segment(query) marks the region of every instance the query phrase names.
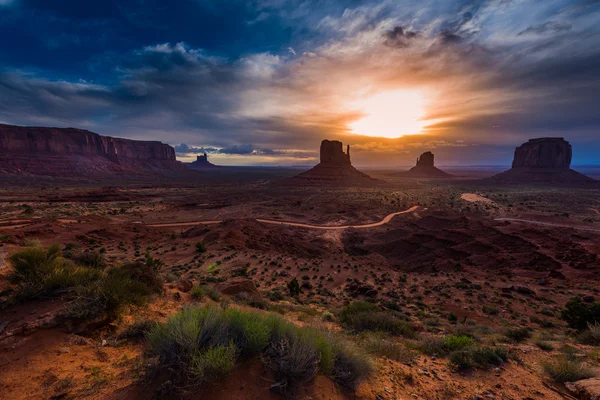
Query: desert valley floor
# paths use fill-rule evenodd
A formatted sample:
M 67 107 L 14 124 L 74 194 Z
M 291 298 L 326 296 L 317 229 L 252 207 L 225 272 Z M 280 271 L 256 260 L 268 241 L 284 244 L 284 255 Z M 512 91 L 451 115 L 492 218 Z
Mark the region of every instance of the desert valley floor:
M 174 390 L 166 379 L 148 377 L 145 338 L 131 329 L 146 321 L 163 322 L 179 310 L 198 304 L 278 313 L 294 324 L 339 332 L 372 356 L 375 371 L 350 394 L 323 376 L 299 387 L 297 398 L 330 399 L 356 398 L 361 399 L 569 399 L 567 387 L 548 378 L 543 365 L 566 354 L 582 359 L 592 369 L 600 364 L 599 348 L 578 341 L 560 314 L 567 302 L 576 295 L 591 303 L 599 296 L 600 263 L 600 192 L 598 188 L 498 185 L 475 180 L 486 172 L 449 171 L 460 178 L 448 180 L 391 179 L 387 171 L 369 171 L 371 176 L 389 181 L 389 185 L 375 188 L 338 188 L 279 185 L 279 180 L 296 174 L 298 170 L 240 169 L 233 172 L 208 172 L 194 182 L 78 182 L 58 180 L 51 184 L 35 178 L 15 178 L 0 189 L 0 367 L 0 398 L 21 399 L 44 398 L 140 399 L 153 398 L 262 399 L 282 397 L 268 388 L 273 380 L 257 357 L 240 360 L 233 373 L 217 384 L 207 384 L 199 391 Z M 143 306 L 127 308 L 114 320 L 75 323 L 63 317 L 73 299 L 66 297 L 38 298 L 21 302 L 14 300 L 9 256 L 34 243 L 60 245 L 64 252 L 86 258 L 97 257 L 108 267 L 150 258 L 161 262 L 158 274 L 164 284 L 162 293 Z M 443 335 L 469 339 L 483 346 L 501 346 L 508 351 L 507 361 L 491 368 L 456 368 L 443 352 L 428 349 Z M 339 312 L 357 299 L 403 316 L 411 334 L 393 335 L 348 329 Z M 301 291 L 292 296 L 288 284 L 296 277 Z M 203 287 L 207 296 L 196 295 L 195 287 Z

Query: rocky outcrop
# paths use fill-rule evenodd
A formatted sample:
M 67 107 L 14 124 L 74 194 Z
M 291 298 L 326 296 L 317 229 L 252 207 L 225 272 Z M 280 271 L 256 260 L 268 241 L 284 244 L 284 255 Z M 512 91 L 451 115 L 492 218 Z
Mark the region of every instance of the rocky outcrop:
M 344 154 L 342 142 L 337 141 L 323 140 L 320 149 L 320 163 L 311 169 L 294 177 L 279 182 L 286 184 L 307 185 L 332 186 L 375 186 L 385 184 L 385 182 L 373 178 L 366 174 L 359 171 L 351 165 L 350 156 L 350 146 L 347 146 L 347 152 Z
M 346 153 L 343 152 L 343 144 L 339 141 L 335 141 L 323 140 L 320 147 L 320 162 L 326 164 L 347 165 L 351 165 L 350 156 L 350 147 L 348 144 Z
M 575 395 L 577 399 L 592 400 L 600 400 L 600 378 L 592 378 L 573 382 L 568 382 L 564 384 L 574 397 Z
M 407 178 L 451 178 L 451 175 L 439 169 L 434 166 L 434 154 L 429 151 L 424 153 L 419 157 L 418 157 L 416 162 L 416 166 L 412 168 L 408 171 L 400 173 L 394 173 L 389 175 L 402 177 Z
M 562 138 L 537 138 L 531 140 L 516 148 L 511 169 L 488 179 L 501 183 L 512 183 L 527 184 L 531 183 L 552 184 L 582 184 L 596 183 L 593 179 L 571 169 L 572 149 L 570 144 Z
M 208 157 L 207 153 L 202 154 L 204 155 L 197 156 L 197 160 L 189 164 L 190 167 L 194 169 L 209 169 L 216 168 L 217 166 L 208 161 Z
M 520 168 L 524 167 L 537 168 L 569 168 L 571 163 L 572 155 L 572 149 L 570 144 L 562 138 L 539 138 L 537 139 L 532 139 L 520 146 L 516 148 L 512 165 L 512 168 Z
M 429 151 L 424 153 L 418 158 L 417 157 L 416 167 L 433 167 L 434 165 L 434 154 Z
M 0 124 L 0 172 L 39 175 L 64 176 L 129 175 L 145 175 L 165 171 L 183 171 L 187 168 L 175 159 L 175 150 L 170 146 L 157 141 L 140 141 L 104 136 L 85 130 L 70 128 L 22 127 Z

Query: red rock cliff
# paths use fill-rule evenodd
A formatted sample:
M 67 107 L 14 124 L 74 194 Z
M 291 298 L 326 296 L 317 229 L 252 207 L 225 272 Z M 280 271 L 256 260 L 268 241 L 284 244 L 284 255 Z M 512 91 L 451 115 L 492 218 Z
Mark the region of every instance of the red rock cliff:
M 532 139 L 516 148 L 512 168 L 526 167 L 535 168 L 562 168 L 569 169 L 572 157 L 572 149 L 570 144 L 562 138 L 539 138 Z
M 0 124 L 0 152 L 39 153 L 65 154 L 96 155 L 108 157 L 115 157 L 142 160 L 175 160 L 175 153 L 172 147 L 157 141 L 138 141 L 104 136 L 85 130 L 69 128 L 21 127 Z
M 66 175 L 146 174 L 166 170 L 186 170 L 185 166 L 176 160 L 174 149 L 170 146 L 157 141 L 140 141 L 104 136 L 85 130 L 69 128 L 23 127 L 0 124 L 0 172 L 61 176 Z

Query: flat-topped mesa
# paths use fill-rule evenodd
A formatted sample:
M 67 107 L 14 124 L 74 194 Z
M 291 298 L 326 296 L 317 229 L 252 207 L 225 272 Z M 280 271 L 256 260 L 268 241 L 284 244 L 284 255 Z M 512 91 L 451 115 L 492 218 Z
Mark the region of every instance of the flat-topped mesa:
M 342 142 L 338 141 L 323 140 L 320 147 L 320 162 L 326 164 L 341 164 L 351 165 L 350 156 L 350 145 L 347 146 L 347 153 L 343 153 L 343 146 Z
M 159 173 L 166 171 L 186 171 L 186 167 L 176 160 L 174 148 L 158 141 L 142 141 L 104 136 L 86 130 L 70 128 L 24 127 L 0 124 L 0 173 L 7 173 L 60 176 L 82 176 L 89 177 L 97 175 L 146 175 Z
M 418 158 L 417 159 L 416 166 L 428 166 L 433 167 L 434 165 L 434 154 L 429 151 L 424 153 Z
M 571 144 L 562 138 L 536 138 L 529 141 L 516 148 L 511 169 L 491 177 L 487 179 L 497 182 L 513 184 L 559 184 L 563 185 L 582 184 L 598 184 L 595 180 L 571 169 L 572 151 Z
M 537 138 L 531 140 L 516 148 L 512 165 L 512 168 L 528 167 L 529 168 L 560 168 L 569 169 L 572 158 L 572 149 L 570 144 L 562 138 Z

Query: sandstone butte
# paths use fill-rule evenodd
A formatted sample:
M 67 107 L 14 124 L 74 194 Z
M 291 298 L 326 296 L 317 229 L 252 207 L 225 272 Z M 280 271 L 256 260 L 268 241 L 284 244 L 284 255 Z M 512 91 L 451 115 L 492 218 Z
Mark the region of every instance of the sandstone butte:
M 566 184 L 573 183 L 595 183 L 595 180 L 571 169 L 572 149 L 571 144 L 562 138 L 536 138 L 528 141 L 515 149 L 514 157 L 511 169 L 488 179 L 498 182 L 505 183 L 517 183 L 521 184 L 536 183 Z
M 359 171 L 351 165 L 350 150 L 350 146 L 347 146 L 347 151 L 343 152 L 343 146 L 342 142 L 338 141 L 323 140 L 320 147 L 320 163 L 311 169 L 300 174 L 295 177 L 283 180 L 282 183 L 286 184 L 309 185 L 340 186 L 375 186 L 385 184 L 387 182 L 375 179 L 364 173 Z
M 424 153 L 417 159 L 415 167 L 411 168 L 409 171 L 403 172 L 399 174 L 395 173 L 393 175 L 409 178 L 451 178 L 451 175 L 435 167 L 434 162 L 434 154 L 429 151 Z

